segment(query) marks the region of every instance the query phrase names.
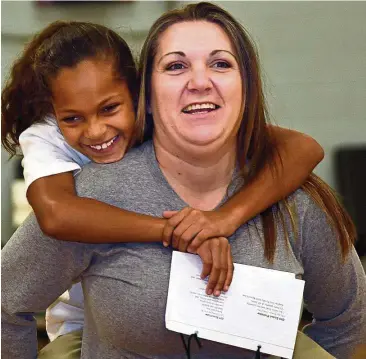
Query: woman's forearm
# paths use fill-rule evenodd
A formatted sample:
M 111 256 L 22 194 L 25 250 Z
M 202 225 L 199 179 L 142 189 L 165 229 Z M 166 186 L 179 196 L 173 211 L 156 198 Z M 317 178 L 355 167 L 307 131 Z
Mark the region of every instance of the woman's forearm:
M 231 223 L 232 231 L 234 231 L 241 225 L 267 208 L 289 195 L 303 184 L 306 179 L 319 162 L 323 159 L 324 155 L 322 147 L 311 137 L 299 132 L 278 127 L 270 126 L 269 130 L 277 142 L 278 146 L 278 153 L 275 154 L 275 164 L 266 164 L 253 180 L 247 184 L 244 188 L 225 204 L 220 210 L 228 215 Z M 275 172 L 272 168 L 276 168 Z

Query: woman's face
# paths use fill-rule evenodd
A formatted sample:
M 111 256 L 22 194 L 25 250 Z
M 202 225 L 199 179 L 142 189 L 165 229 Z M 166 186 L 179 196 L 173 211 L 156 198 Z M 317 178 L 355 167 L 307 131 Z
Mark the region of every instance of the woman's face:
M 154 60 L 151 83 L 151 98 L 150 104 L 154 120 L 155 134 L 167 145 L 171 144 L 183 148 L 189 147 L 201 148 L 208 145 L 221 146 L 235 144 L 237 131 L 240 125 L 242 108 L 244 108 L 242 80 L 235 52 L 228 36 L 218 25 L 204 21 L 191 21 L 176 24 L 167 29 L 160 37 L 156 56 Z
M 72 147 L 85 155 L 95 162 L 100 163 L 110 163 L 120 160 L 124 155 L 132 135 L 135 119 L 133 101 L 126 82 L 117 78 L 111 62 L 90 59 L 81 62 L 75 67 L 62 69 L 51 82 L 52 102 L 58 125 L 67 143 Z

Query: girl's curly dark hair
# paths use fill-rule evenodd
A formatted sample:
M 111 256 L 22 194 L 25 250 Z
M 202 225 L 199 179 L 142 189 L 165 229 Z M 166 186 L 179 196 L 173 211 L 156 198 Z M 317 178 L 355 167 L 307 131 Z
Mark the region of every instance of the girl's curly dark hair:
M 68 21 L 57 21 L 50 24 L 34 37 L 24 50 L 22 54 L 13 64 L 9 78 L 2 92 L 1 98 L 2 102 L 1 107 L 2 114 L 1 121 L 2 131 L 1 138 L 2 144 L 11 156 L 15 155 L 19 146 L 19 137 L 21 133 L 33 124 L 44 120 L 45 115 L 53 112 L 49 82 L 50 78 L 56 76 L 59 70 L 66 67 L 73 67 L 83 60 L 96 57 L 109 58 L 114 62 L 116 74 L 126 81 L 135 103 L 137 99 L 137 75 L 136 66 L 131 52 L 126 42 L 114 31 L 104 26 L 86 22 Z

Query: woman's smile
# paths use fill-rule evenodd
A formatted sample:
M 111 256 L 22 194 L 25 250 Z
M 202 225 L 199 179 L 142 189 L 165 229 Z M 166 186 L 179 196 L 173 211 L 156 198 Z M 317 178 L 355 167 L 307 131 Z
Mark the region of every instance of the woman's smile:
M 173 147 L 196 152 L 202 150 L 202 146 L 210 144 L 215 147 L 217 151 L 221 151 L 223 147 L 230 148 L 235 148 L 235 135 L 241 120 L 241 114 L 243 103 L 243 91 L 242 80 L 235 52 L 228 36 L 218 25 L 204 21 L 180 23 L 171 26 L 161 35 L 153 67 L 152 76 L 151 106 L 157 135 L 164 134 L 164 143 Z

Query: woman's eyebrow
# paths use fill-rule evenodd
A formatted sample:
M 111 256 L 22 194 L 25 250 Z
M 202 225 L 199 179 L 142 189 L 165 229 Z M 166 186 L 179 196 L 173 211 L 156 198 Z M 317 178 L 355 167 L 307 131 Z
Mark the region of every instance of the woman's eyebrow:
M 173 55 L 178 55 L 184 57 L 186 57 L 186 54 L 182 51 L 173 51 L 165 54 L 160 58 L 157 64 L 159 65 L 159 64 L 166 56 Z M 225 52 L 231 55 L 236 61 L 237 59 L 236 57 L 231 51 L 227 50 L 221 49 L 217 49 L 210 52 L 209 56 L 213 56 L 221 52 Z
M 213 50 L 210 54 L 210 56 L 213 56 L 221 52 L 224 52 L 230 54 L 237 62 L 237 58 L 231 51 L 222 49 L 216 49 L 218 50 Z
M 171 55 L 178 55 L 184 57 L 186 57 L 186 54 L 184 52 L 180 51 L 172 51 L 174 52 L 169 52 L 165 54 L 159 59 L 158 64 L 161 62 L 164 57 Z

